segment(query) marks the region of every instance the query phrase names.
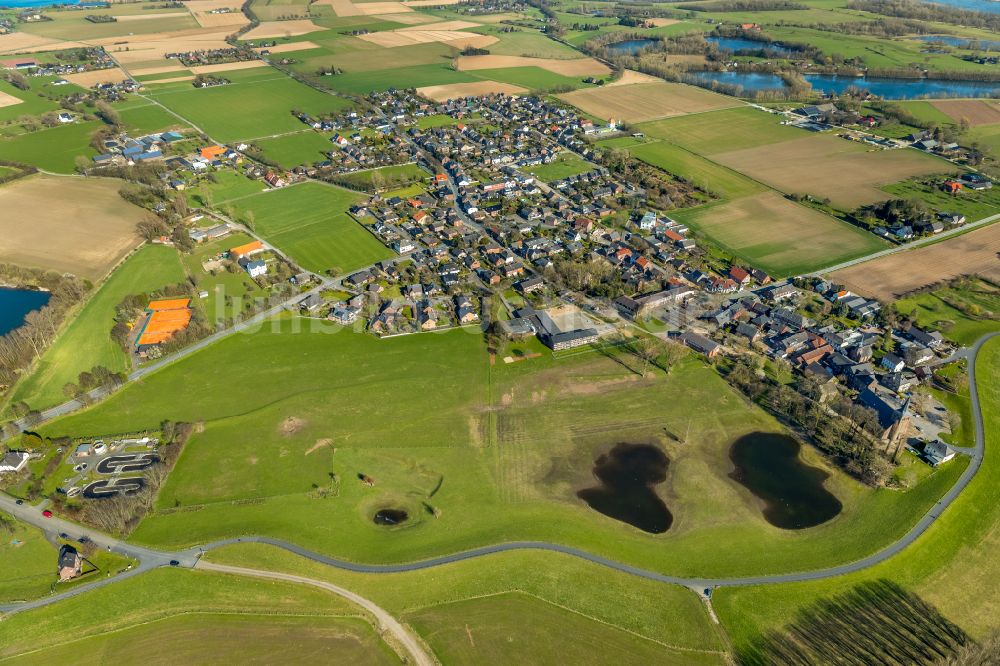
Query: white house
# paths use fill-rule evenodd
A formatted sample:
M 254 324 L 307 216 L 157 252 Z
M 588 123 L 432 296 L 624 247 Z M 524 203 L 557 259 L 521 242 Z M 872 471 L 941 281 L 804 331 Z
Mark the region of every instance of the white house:
M 267 267 L 265 262 L 260 260 L 246 262 L 245 269 L 251 278 L 255 278 L 261 276 L 266 275 L 267 271 Z
M 927 460 L 931 465 L 936 466 L 948 461 L 955 457 L 955 451 L 950 448 L 947 444 L 939 440 L 926 443 L 924 447 L 924 454 Z

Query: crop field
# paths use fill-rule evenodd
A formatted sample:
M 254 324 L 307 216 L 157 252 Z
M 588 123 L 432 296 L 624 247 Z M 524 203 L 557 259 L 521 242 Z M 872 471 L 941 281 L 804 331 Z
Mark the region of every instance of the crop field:
M 995 627 L 995 619 L 1000 613 L 1000 568 L 995 554 L 1000 545 L 1000 409 L 1000 340 L 992 340 L 985 348 L 977 363 L 987 438 L 983 465 L 971 483 L 939 519 L 910 546 L 884 563 L 859 573 L 817 582 L 721 589 L 713 597 L 715 609 L 738 649 L 746 646 L 766 632 L 793 620 L 803 607 L 864 581 L 888 580 L 916 593 L 977 639 L 985 638 Z
M 873 490 L 828 467 L 812 449 L 801 450 L 806 461 L 829 471 L 826 487 L 845 504 L 842 515 L 806 532 L 786 532 L 765 522 L 756 499 L 729 478 L 728 445 L 743 433 L 779 429 L 772 419 L 735 396 L 715 372 L 690 356 L 669 374 L 639 379 L 616 362 L 596 354 L 562 360 L 543 357 L 517 367 L 490 367 L 480 334 L 470 330 L 380 340 L 309 320 L 292 319 L 254 334 L 234 336 L 170 366 L 91 409 L 46 426 L 46 434 L 132 429 L 168 419 L 205 422 L 204 431 L 192 439 L 159 497 L 156 511 L 133 534 L 139 542 L 162 545 L 203 542 L 236 532 L 267 534 L 358 561 L 407 561 L 502 541 L 551 539 L 633 562 L 687 574 L 751 573 L 819 566 L 860 556 L 900 535 L 914 516 L 931 506 L 963 467 L 950 465 L 908 491 Z M 575 490 L 593 483 L 591 468 L 596 454 L 622 440 L 659 443 L 671 458 L 668 498 L 677 520 L 672 530 L 655 536 L 596 513 L 575 497 Z M 373 512 L 386 506 L 404 508 L 411 519 L 396 530 L 373 524 Z M 235 383 L 217 367 L 236 367 L 249 358 L 257 359 L 255 382 Z M 742 547 L 720 551 L 714 545 L 724 538 Z M 371 487 L 357 480 L 361 472 L 376 480 Z M 254 432 L 254 447 L 246 447 L 246 432 Z M 412 397 L 434 391 L 433 402 Z M 430 380 L 444 371 L 449 382 Z M 818 547 L 835 539 L 838 549 Z M 185 401 L 172 399 L 183 386 Z M 692 412 L 710 416 L 692 421 Z
M 845 210 L 886 199 L 888 195 L 879 187 L 920 175 L 955 172 L 956 168 L 946 162 L 912 150 L 871 150 L 860 144 L 827 135 L 811 135 L 771 145 L 713 154 L 712 159 L 734 170 L 761 181 L 785 193 L 810 194 L 821 199 L 829 199 L 835 207 Z
M 110 179 L 82 179 L 60 178 L 38 175 L 0 186 L 0 209 L 5 212 L 0 218 L 0 260 L 13 263 L 73 273 L 85 279 L 99 280 L 139 242 L 135 232 L 135 224 L 143 217 L 141 209 L 123 200 L 118 193 L 120 182 Z M 61 196 L 52 197 L 54 190 Z
M 643 124 L 637 127 L 651 137 L 665 139 L 699 154 L 706 155 L 767 145 L 802 137 L 802 131 L 780 125 L 779 117 L 746 107 L 742 107 L 689 116 L 682 116 Z
M 615 119 L 632 123 L 731 107 L 740 104 L 735 99 L 692 86 L 676 83 L 659 82 L 628 85 L 598 87 L 559 95 L 560 99 L 581 109 L 588 114 L 604 119 Z
M 337 188 L 316 183 L 307 183 L 238 200 L 233 205 L 245 219 L 248 212 L 253 211 L 255 230 L 307 269 L 317 272 L 345 274 L 386 258 L 395 254 L 345 213 L 350 205 L 363 199 L 361 195 Z
M 1000 105 L 996 101 L 976 100 L 939 100 L 931 103 L 955 122 L 967 121 L 973 127 L 983 125 L 1000 123 Z
M 727 249 L 755 266 L 776 275 L 787 276 L 814 270 L 883 249 L 885 244 L 874 235 L 819 212 L 792 202 L 773 192 L 766 192 L 727 203 L 693 209 L 675 214 L 676 218 L 688 223 Z
M 30 164 L 47 171 L 64 174 L 74 173 L 76 156 L 91 157 L 97 153 L 90 145 L 90 136 L 102 125 L 95 121 L 87 121 L 68 124 L 24 134 L 0 140 L 0 159 Z
M 309 130 L 267 139 L 262 139 L 255 142 L 267 158 L 276 162 L 284 168 L 289 169 L 301 165 L 311 165 L 325 159 L 325 154 L 330 152 L 333 148 L 330 137 L 310 129 Z
M 120 346 L 110 338 L 116 307 L 126 295 L 146 292 L 183 281 L 184 274 L 176 249 L 164 246 L 145 246 L 127 259 L 85 303 L 82 309 L 39 360 L 31 373 L 15 386 L 12 401 L 23 400 L 33 407 L 41 408 L 57 404 L 67 399 L 62 389 L 67 383 L 76 382 L 80 372 L 102 365 L 116 372 L 128 368 L 128 361 Z
M 524 66 L 495 69 L 476 70 L 470 73 L 474 76 L 486 80 L 493 80 L 511 85 L 518 86 L 534 91 L 543 91 L 559 89 L 565 90 L 590 87 L 590 84 L 583 83 L 583 77 L 573 77 L 559 74 L 540 67 Z
M 270 68 L 228 72 L 227 77 L 233 81 L 228 85 L 198 90 L 187 83 L 168 84 L 151 88 L 148 95 L 202 129 L 216 140 L 224 142 L 255 139 L 303 129 L 303 124 L 290 112 L 295 109 L 314 114 L 334 112 L 346 108 L 349 104 L 346 100 L 321 93 Z
M 852 290 L 887 301 L 891 301 L 919 288 L 966 274 L 978 274 L 995 281 L 1000 280 L 1000 266 L 996 260 L 1000 250 L 1000 225 L 994 224 L 958 236 L 912 250 L 900 252 L 831 273 L 828 277 Z
M 403 86 L 417 88 L 425 88 L 431 86 L 441 86 L 464 83 L 481 82 L 481 79 L 468 73 L 454 70 L 449 63 L 440 61 L 435 64 L 417 65 L 384 70 L 351 72 L 324 79 L 326 85 L 339 92 L 361 94 L 371 91 L 382 91 L 390 88 Z
M 198 24 L 188 12 L 180 12 L 173 16 L 156 18 L 152 20 L 122 20 L 106 23 L 94 23 L 86 20 L 85 16 L 91 13 L 95 15 L 116 15 L 125 14 L 121 10 L 112 8 L 83 11 L 63 11 L 47 13 L 54 20 L 42 22 L 26 23 L 22 28 L 25 32 L 43 37 L 63 40 L 86 41 L 110 38 L 121 36 L 181 31 L 198 28 Z
M 634 157 L 668 172 L 685 178 L 705 190 L 725 199 L 734 199 L 766 191 L 765 186 L 750 179 L 743 175 L 680 147 L 667 142 L 655 141 L 636 142 L 625 147 Z

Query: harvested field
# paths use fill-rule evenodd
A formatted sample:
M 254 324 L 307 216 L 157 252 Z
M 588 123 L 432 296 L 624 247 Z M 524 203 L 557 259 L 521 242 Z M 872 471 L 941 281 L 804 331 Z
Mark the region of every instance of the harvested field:
M 640 122 L 736 106 L 740 103 L 733 98 L 688 85 L 659 81 L 657 82 L 586 89 L 560 95 L 559 98 L 594 116 L 607 119 L 613 118 L 631 122 Z
M 459 47 L 484 47 L 499 41 L 496 37 L 472 33 L 460 32 L 464 29 L 478 26 L 481 24 L 465 21 L 456 20 L 450 21 L 438 22 L 420 26 L 402 28 L 397 30 L 377 32 L 359 36 L 359 39 L 387 48 L 391 48 L 435 42 L 447 43 Z
M 827 276 L 835 282 L 844 284 L 850 290 L 885 301 L 891 301 L 917 289 L 963 275 L 977 274 L 994 281 L 1000 280 L 1000 224 L 994 224 L 959 236 L 913 250 L 901 252 L 834 272 Z
M 649 18 L 645 20 L 650 23 L 656 27 L 663 27 L 676 24 L 681 22 L 680 20 L 660 17 L 654 18 Z
M 679 217 L 729 250 L 752 264 L 776 275 L 784 276 L 802 273 L 883 249 L 884 245 L 873 235 L 814 210 L 794 203 L 772 191 L 742 198 L 729 203 L 695 210 Z
M 73 273 L 84 278 L 95 280 L 102 279 L 114 265 L 140 242 L 135 233 L 135 225 L 142 217 L 144 210 L 124 201 L 118 194 L 120 180 L 59 178 L 38 175 L 22 179 L 0 187 L 0 209 L 6 212 L 0 216 L 0 261 Z
M 319 45 L 309 41 L 304 41 L 300 42 L 295 42 L 280 44 L 270 47 L 261 47 L 254 50 L 258 52 L 265 50 L 272 54 L 277 54 L 302 50 L 320 48 Z
M 173 32 L 131 36 L 127 38 L 117 37 L 93 40 L 91 45 L 104 46 L 120 62 L 126 65 L 161 59 L 168 53 L 226 48 L 229 46 L 225 40 L 230 31 L 214 31 L 206 29 L 196 29 Z
M 118 83 L 127 79 L 128 77 L 122 69 L 115 67 L 116 68 L 97 70 L 75 74 L 66 75 L 64 78 L 69 81 L 84 88 L 90 88 L 98 84 L 105 83 Z
M 412 11 L 405 3 L 399 2 L 388 1 L 382 2 L 357 3 L 355 6 L 362 15 L 374 15 L 388 13 L 399 13 Z
M 220 72 L 260 68 L 270 66 L 262 60 L 252 60 L 250 61 L 245 61 L 207 65 L 195 66 L 188 69 L 196 75 Z
M 483 55 L 481 56 L 461 56 L 456 59 L 456 68 L 461 71 L 472 71 L 486 69 L 495 69 L 521 67 L 538 67 L 554 73 L 572 77 L 592 75 L 605 75 L 611 72 L 607 66 L 592 58 L 580 58 L 567 60 L 548 58 L 534 58 L 523 56 Z
M 154 19 L 159 19 L 185 17 L 189 16 L 188 12 L 147 12 L 149 13 L 119 15 L 115 17 L 118 22 L 133 22 Z
M 528 93 L 527 89 L 515 85 L 492 81 L 481 81 L 465 83 L 431 86 L 416 89 L 417 93 L 438 102 L 462 97 L 483 95 L 502 92 L 506 94 L 517 94 Z
M 621 86 L 645 83 L 658 83 L 663 81 L 659 78 L 631 70 L 624 70 L 622 76 L 618 79 L 605 85 L 604 87 Z
M 257 27 L 242 35 L 242 40 L 249 40 L 275 38 L 291 36 L 297 36 L 325 30 L 325 28 L 317 25 L 310 20 L 292 20 L 288 21 L 263 21 Z
M 871 150 L 862 145 L 832 136 L 814 134 L 774 144 L 711 155 L 712 159 L 738 172 L 743 173 L 785 193 L 806 193 L 829 199 L 836 207 L 847 210 L 890 198 L 880 187 L 916 176 L 934 173 L 942 173 L 955 170 L 946 163 L 913 150 Z
M 942 100 L 930 102 L 931 104 L 956 122 L 961 122 L 964 118 L 971 126 L 975 126 L 1000 123 L 1000 105 L 995 101 L 973 100 Z
M 386 21 L 408 25 L 416 25 L 432 23 L 438 20 L 436 17 L 411 11 L 410 12 L 383 14 L 375 15 L 374 18 Z
M 22 53 L 51 51 L 84 46 L 77 42 L 67 42 L 52 38 L 21 32 L 9 33 L 11 34 L 0 35 L 0 54 Z
M 196 13 L 195 18 L 201 26 L 210 28 L 232 26 L 241 26 L 250 22 L 239 10 L 234 12 L 213 14 L 211 13 Z
M 143 68 L 130 68 L 132 74 L 139 76 L 162 74 L 166 74 L 178 72 L 189 72 L 188 68 L 178 63 L 169 65 L 158 66 Z
M 0 90 L 0 108 L 8 107 L 13 106 L 19 104 L 24 101 L 14 96 Z

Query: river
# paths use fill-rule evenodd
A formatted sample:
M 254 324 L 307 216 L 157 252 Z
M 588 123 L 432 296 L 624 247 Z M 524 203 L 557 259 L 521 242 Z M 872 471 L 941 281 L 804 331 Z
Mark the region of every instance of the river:
M 848 77 L 820 74 L 808 74 L 803 77 L 812 85 L 814 91 L 823 94 L 839 94 L 851 87 L 863 88 L 885 99 L 914 99 L 930 97 L 961 97 L 965 98 L 984 97 L 1000 94 L 1000 82 L 960 81 L 933 79 L 908 79 Z M 722 72 L 703 71 L 690 73 L 702 81 L 715 81 L 724 84 L 741 86 L 748 93 L 765 90 L 783 89 L 784 81 L 775 74 L 729 71 Z

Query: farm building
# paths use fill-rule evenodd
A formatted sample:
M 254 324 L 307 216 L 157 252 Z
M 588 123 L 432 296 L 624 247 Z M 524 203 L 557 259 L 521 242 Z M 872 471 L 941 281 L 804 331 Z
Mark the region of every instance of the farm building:
M 254 241 L 243 245 L 232 248 L 229 251 L 229 255 L 231 259 L 238 261 L 245 257 L 247 257 L 264 251 L 265 247 L 261 241 Z
M 190 298 L 159 300 L 151 302 L 147 308 L 147 314 L 141 322 L 141 328 L 135 344 L 139 349 L 164 342 L 178 332 L 187 328 L 191 321 L 192 313 L 190 307 Z

